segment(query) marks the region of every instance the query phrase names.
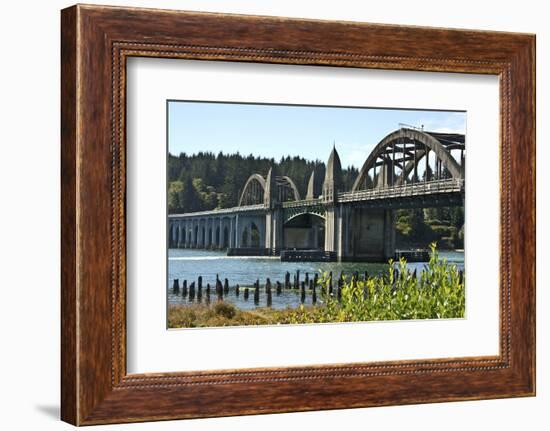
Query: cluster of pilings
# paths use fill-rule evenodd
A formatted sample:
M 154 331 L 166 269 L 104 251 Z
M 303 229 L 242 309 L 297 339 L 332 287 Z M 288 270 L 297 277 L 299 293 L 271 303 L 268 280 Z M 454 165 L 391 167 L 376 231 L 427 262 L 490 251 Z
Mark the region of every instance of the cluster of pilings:
M 271 307 L 273 302 L 273 295 L 278 296 L 282 294 L 283 290 L 296 291 L 300 292 L 300 300 L 303 305 L 306 302 L 307 292 L 311 293 L 311 302 L 314 306 L 318 301 L 318 289 L 321 289 L 319 275 L 316 273 L 311 276 L 307 271 L 302 278 L 300 270 L 296 270 L 291 283 L 291 275 L 287 270 L 283 282 L 277 281 L 273 282 L 267 277 L 265 283 L 261 284 L 258 278 L 251 287 L 242 287 L 238 284 L 235 284 L 233 289 L 230 289 L 230 284 L 227 278 L 222 281 L 217 274 L 216 279 L 213 287 L 208 283 L 204 287 L 202 275 L 198 277 L 197 281 L 188 282 L 187 280 L 183 280 L 181 284 L 179 279 L 173 279 L 172 292 L 175 295 L 180 295 L 189 302 L 200 302 L 210 303 L 213 297 L 218 301 L 222 301 L 230 295 L 234 295 L 237 299 L 242 295 L 243 301 L 248 301 L 251 296 L 257 307 L 263 301 L 267 307 Z M 341 274 L 337 284 L 335 291 L 340 299 L 340 293 L 343 282 L 343 274 Z M 333 294 L 332 271 L 329 275 L 328 288 L 328 293 Z M 265 297 L 265 301 L 260 300 Z
M 277 281 L 273 284 L 269 277 L 262 286 L 258 278 L 251 287 L 242 287 L 236 283 L 234 289 L 230 289 L 229 280 L 226 278 L 222 281 L 217 274 L 214 286 L 207 283 L 204 289 L 202 276 L 188 284 L 184 279 L 180 287 L 180 279 L 173 279 L 172 291 L 173 295 L 180 295 L 190 301 L 200 303 L 204 300 L 208 304 L 214 295 L 218 301 L 222 301 L 232 293 L 238 299 L 242 293 L 243 301 L 248 301 L 251 295 L 255 305 L 259 306 L 261 297 L 265 297 L 265 303 L 267 307 L 272 307 L 273 295 L 280 296 L 284 290 L 300 292 L 300 301 L 303 305 L 306 301 L 306 293 L 311 292 L 311 302 L 314 306 L 318 301 L 318 294 L 324 286 L 326 294 L 334 297 L 339 301 L 341 300 L 342 288 L 346 279 L 342 271 L 333 283 L 333 273 L 329 272 L 327 280 L 320 280 L 317 272 L 311 276 L 307 271 L 302 276 L 299 269 L 292 276 L 288 270 L 285 274 L 283 282 Z M 356 270 L 347 281 L 353 285 L 359 282 L 367 282 L 370 276 L 366 270 L 362 275 Z M 393 283 L 395 289 L 401 275 L 398 269 L 394 269 Z M 417 279 L 417 269 L 411 271 L 407 270 L 404 276 L 408 278 Z M 463 271 L 459 271 L 459 282 L 463 283 Z M 363 293 L 367 294 L 366 288 Z

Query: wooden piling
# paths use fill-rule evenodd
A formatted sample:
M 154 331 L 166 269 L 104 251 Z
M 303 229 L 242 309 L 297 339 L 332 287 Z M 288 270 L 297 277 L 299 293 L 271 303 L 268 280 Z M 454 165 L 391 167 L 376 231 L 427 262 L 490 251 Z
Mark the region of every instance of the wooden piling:
M 291 288 L 290 287 L 290 273 L 287 271 L 285 274 L 284 284 L 284 288 L 287 289 Z
M 198 290 L 201 290 L 202 288 L 202 284 L 203 280 L 202 276 L 198 276 L 198 280 L 197 285 Z
M 226 296 L 229 292 L 229 282 L 227 278 L 225 278 L 224 281 L 224 288 L 223 286 L 224 293 Z
M 186 297 L 188 293 L 187 280 L 184 280 L 182 284 L 182 296 L 185 297 Z
M 307 271 L 305 274 L 305 281 L 306 285 L 309 285 L 309 274 Z
M 270 287 L 269 290 L 267 292 L 267 307 L 271 307 L 272 305 L 272 292 Z
M 329 273 L 328 291 L 329 295 L 332 295 L 333 291 L 333 274 L 331 270 Z
M 172 285 L 173 293 L 175 294 L 179 294 L 180 290 L 179 281 L 179 279 L 174 279 L 173 282 L 173 287 Z
M 312 304 L 314 304 L 315 305 L 317 301 L 316 287 L 317 286 L 313 285 L 312 294 Z
M 301 287 L 301 293 L 300 298 L 302 305 L 305 301 L 306 292 L 305 289 L 305 282 L 302 282 Z
M 192 282 L 189 287 L 189 301 L 193 301 L 195 297 L 195 282 Z
M 270 292 L 271 290 L 271 283 L 270 278 L 268 278 L 266 279 L 265 290 L 267 294 L 269 290 Z
M 244 300 L 247 301 L 249 297 L 249 288 L 247 287 L 245 287 L 244 292 Z
M 235 291 L 237 297 L 239 296 L 240 292 L 240 285 L 238 284 L 236 284 Z
M 218 297 L 223 297 L 223 287 L 221 282 L 217 276 L 216 277 L 216 293 Z
M 278 297 L 282 292 L 282 286 L 280 282 L 278 280 L 276 283 L 276 293 Z
M 312 279 L 310 280 L 309 281 L 309 290 L 313 290 L 314 286 L 314 280 Z

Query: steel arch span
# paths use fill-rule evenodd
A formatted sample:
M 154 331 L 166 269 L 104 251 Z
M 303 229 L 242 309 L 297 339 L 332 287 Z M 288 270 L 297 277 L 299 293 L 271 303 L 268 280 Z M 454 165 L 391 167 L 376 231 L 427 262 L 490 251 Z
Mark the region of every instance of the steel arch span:
M 247 180 L 240 196 L 238 206 L 242 206 L 264 204 L 267 198 L 271 200 L 272 196 L 265 196 L 273 193 L 279 202 L 294 201 L 298 201 L 301 199 L 299 191 L 294 181 L 289 176 L 276 176 L 274 179 L 275 190 L 271 190 L 270 181 L 271 172 L 266 178 L 257 173 L 253 173 Z
M 369 181 L 373 182 L 372 187 L 376 186 L 400 185 L 405 181 L 413 170 L 416 176 L 421 160 L 426 172 L 436 172 L 438 179 L 445 168 L 452 178 L 464 178 L 464 164 L 465 136 L 460 134 L 430 132 L 406 128 L 402 128 L 389 134 L 380 141 L 372 151 L 363 165 L 352 187 L 352 192 L 369 188 Z M 429 165 L 429 155 L 432 151 L 435 156 L 435 169 Z M 461 155 L 458 161 L 452 155 L 451 150 L 459 150 Z M 368 175 L 373 169 L 373 177 Z M 400 172 L 396 175 L 396 168 Z
M 244 185 L 243 190 L 240 196 L 238 206 L 242 206 L 249 205 L 259 204 L 264 202 L 264 196 L 266 189 L 266 181 L 262 175 L 255 173 L 250 176 Z

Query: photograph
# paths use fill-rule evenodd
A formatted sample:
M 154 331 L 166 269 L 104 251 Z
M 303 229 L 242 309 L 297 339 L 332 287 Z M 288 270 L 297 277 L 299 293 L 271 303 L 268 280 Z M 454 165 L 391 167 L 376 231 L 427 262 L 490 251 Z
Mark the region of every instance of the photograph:
M 209 102 L 169 100 L 167 104 L 167 328 L 190 328 L 257 325 L 309 324 L 419 319 L 449 319 L 465 317 L 465 269 L 464 260 L 465 200 L 466 112 L 411 109 Z

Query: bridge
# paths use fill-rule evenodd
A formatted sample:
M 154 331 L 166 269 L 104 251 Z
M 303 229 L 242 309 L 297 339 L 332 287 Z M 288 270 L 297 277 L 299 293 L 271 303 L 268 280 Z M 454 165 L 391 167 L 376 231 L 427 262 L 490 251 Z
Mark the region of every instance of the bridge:
M 232 254 L 253 255 L 277 255 L 283 250 L 308 250 L 323 251 L 336 260 L 381 261 L 393 257 L 395 250 L 395 209 L 464 205 L 465 136 L 460 134 L 438 133 L 403 127 L 387 135 L 375 147 L 365 161 L 350 190 L 344 190 L 340 158 L 335 148 L 330 153 L 320 191 L 316 187 L 315 171 L 309 178 L 306 196 L 302 198 L 294 181 L 287 176 L 277 176 L 271 168 L 266 176 L 256 173 L 250 176 L 244 185 L 236 207 L 180 214 L 169 214 L 168 219 L 168 245 L 173 248 L 226 249 Z

